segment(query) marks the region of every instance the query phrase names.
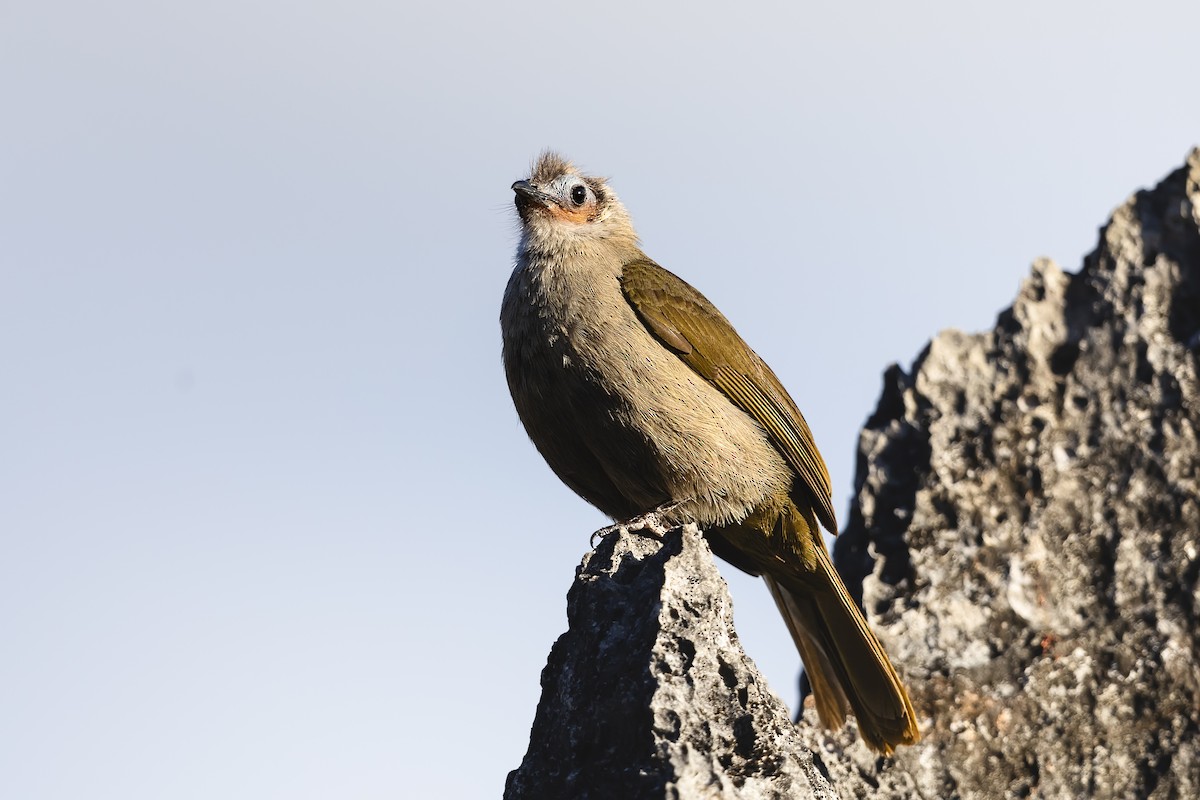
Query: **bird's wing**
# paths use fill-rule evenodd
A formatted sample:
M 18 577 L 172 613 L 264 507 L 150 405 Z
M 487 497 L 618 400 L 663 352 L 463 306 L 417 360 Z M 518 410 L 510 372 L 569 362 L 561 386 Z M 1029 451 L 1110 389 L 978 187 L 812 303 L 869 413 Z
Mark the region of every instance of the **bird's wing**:
M 679 277 L 649 260 L 638 260 L 624 265 L 621 280 L 624 295 L 644 324 L 662 343 L 697 373 L 721 391 L 767 431 L 773 443 L 801 478 L 813 501 L 817 517 L 826 528 L 837 534 L 836 520 L 832 505 L 830 477 L 805 419 L 774 373 L 740 337 L 722 314 L 699 292 Z

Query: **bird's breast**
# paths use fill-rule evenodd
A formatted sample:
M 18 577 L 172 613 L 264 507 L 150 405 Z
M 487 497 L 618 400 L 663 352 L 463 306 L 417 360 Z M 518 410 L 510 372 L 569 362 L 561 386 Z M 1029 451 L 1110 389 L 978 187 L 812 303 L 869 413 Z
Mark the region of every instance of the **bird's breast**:
M 506 369 L 520 416 L 542 455 L 559 445 L 545 438 L 568 439 L 602 467 L 606 477 L 637 511 L 647 511 L 664 501 L 684 502 L 687 517 L 705 526 L 742 520 L 766 498 L 788 491 L 793 475 L 758 424 L 665 347 L 646 328 L 622 294 L 618 275 L 612 270 L 575 271 L 559 268 L 516 271 L 507 292 L 502 317 Z

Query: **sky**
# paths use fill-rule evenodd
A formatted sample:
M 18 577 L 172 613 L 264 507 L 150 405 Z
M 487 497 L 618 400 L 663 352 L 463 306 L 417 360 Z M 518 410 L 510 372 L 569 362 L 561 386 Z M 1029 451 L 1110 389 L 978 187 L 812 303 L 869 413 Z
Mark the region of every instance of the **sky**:
M 1113 207 L 1178 166 L 1200 139 L 1195 73 L 1200 6 L 1194 2 L 928 3 L 407 3 L 244 0 L 185 4 L 8 0 L 0 11 L 0 797 L 19 799 L 496 797 L 524 754 L 548 649 L 566 627 L 565 595 L 601 516 L 559 483 L 527 440 L 509 400 L 499 357 L 498 309 L 517 241 L 510 186 L 546 146 L 613 180 L 653 258 L 704 291 L 778 374 L 804 411 L 833 475 L 835 509 L 847 518 L 859 427 L 874 408 L 888 364 L 908 365 L 940 329 L 986 330 L 1040 255 L 1075 271 Z M 763 585 L 726 567 L 742 643 L 784 701 L 795 707 L 798 657 Z

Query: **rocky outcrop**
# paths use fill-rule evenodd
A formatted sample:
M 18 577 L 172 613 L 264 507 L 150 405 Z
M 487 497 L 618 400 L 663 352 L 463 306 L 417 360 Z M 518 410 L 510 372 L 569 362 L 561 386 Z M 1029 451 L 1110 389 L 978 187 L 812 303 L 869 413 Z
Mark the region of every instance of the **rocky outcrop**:
M 696 533 L 672 532 L 664 542 L 613 535 L 585 560 L 569 599 L 570 627 L 551 652 L 529 752 L 509 778 L 506 797 L 826 797 L 832 789 L 843 798 L 1200 797 L 1200 206 L 1200 150 L 1180 169 L 1117 209 L 1079 273 L 1066 274 L 1050 261 L 1038 261 L 1013 304 L 987 333 L 937 335 L 908 372 L 891 367 L 880 402 L 861 436 L 856 499 L 847 528 L 836 542 L 835 559 L 911 690 L 925 738 L 883 760 L 859 743 L 852 724 L 837 732 L 820 731 L 812 709 L 794 727 L 741 650 L 730 621 L 728 595 Z
M 1116 212 L 1078 274 L 1066 274 L 1050 261 L 1038 261 L 1014 303 L 985 334 L 944 333 L 935 338 L 908 373 L 892 367 L 877 410 L 861 434 L 856 503 L 834 552 L 848 583 L 861 585 L 866 608 L 913 691 L 926 740 L 883 764 L 848 736 L 827 737 L 807 729 L 809 747 L 840 745 L 824 761 L 843 796 L 904 797 L 1200 798 L 1200 379 L 1200 150 L 1152 191 L 1139 192 Z
M 542 676 L 542 693 L 524 763 L 509 775 L 505 799 L 710 798 L 836 798 L 778 699 L 770 690 L 743 651 L 733 627 L 731 600 L 706 543 L 693 526 L 670 532 L 662 541 L 633 534 L 612 534 L 586 556 L 568 596 L 569 630 L 555 643 Z

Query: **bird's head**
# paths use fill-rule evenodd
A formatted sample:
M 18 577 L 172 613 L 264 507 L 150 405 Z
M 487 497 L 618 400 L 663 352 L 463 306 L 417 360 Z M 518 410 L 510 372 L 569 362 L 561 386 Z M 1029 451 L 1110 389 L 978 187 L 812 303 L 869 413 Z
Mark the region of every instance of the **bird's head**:
M 603 178 L 582 175 L 575 166 L 556 153 L 546 151 L 539 156 L 532 168 L 529 178 L 514 183 L 515 205 L 521 221 L 523 245 L 545 251 L 570 250 L 589 250 L 606 242 L 621 245 L 636 245 L 637 237 L 627 211 Z

